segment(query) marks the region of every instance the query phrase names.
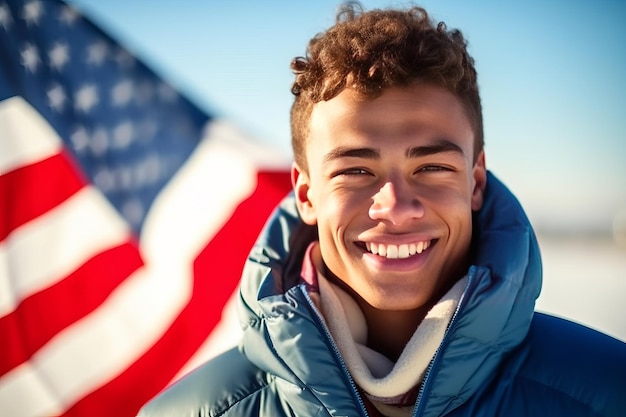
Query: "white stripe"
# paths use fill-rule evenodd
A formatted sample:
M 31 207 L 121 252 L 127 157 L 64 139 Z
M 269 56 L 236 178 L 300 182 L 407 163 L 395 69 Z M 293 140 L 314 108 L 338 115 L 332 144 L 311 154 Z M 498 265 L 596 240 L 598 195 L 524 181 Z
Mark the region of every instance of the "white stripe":
M 36 162 L 58 153 L 62 147 L 62 142 L 55 131 L 37 111 L 21 97 L 17 96 L 0 101 L 0 175 L 16 168 Z
M 14 230 L 5 241 L 0 243 L 0 286 L 3 290 L 0 296 L 0 317 L 12 312 L 23 299 L 54 284 L 75 270 L 86 261 L 102 251 L 127 241 L 129 237 L 129 230 L 117 213 L 97 190 L 91 187 L 85 187 L 63 203 L 39 217 Z
M 143 255 L 148 264 L 119 286 L 111 297 L 92 314 L 62 332 L 35 354 L 34 360 L 37 368 L 56 394 L 56 403 L 48 405 L 50 412 L 74 403 L 87 394 L 121 373 L 158 340 L 188 301 L 191 293 L 193 267 L 191 263 L 206 243 L 222 226 L 233 210 L 254 189 L 256 176 L 256 168 L 237 151 L 215 141 L 205 139 L 194 154 L 155 203 L 154 211 L 148 215 L 145 225 L 145 232 L 141 239 L 145 251 Z M 19 397 L 16 393 L 29 391 L 22 373 L 16 372 L 0 377 L 0 409 L 9 408 L 18 410 L 16 417 L 38 415 L 25 408 L 23 412 L 15 402 Z
M 13 384 L 0 384 L 0 408 L 2 415 L 11 416 L 49 416 L 60 415 L 63 409 L 54 394 L 54 390 L 39 373 L 35 365 L 27 362 L 9 372 L 3 377 L 11 380 Z
M 237 304 L 239 297 L 239 292 L 237 288 L 231 296 L 222 312 L 222 318 L 205 341 L 193 356 L 181 369 L 171 382 L 174 382 L 207 361 L 215 357 L 238 344 L 243 334 L 239 322 L 237 312 Z
M 289 171 L 292 160 L 291 156 L 283 153 L 283 150 L 262 144 L 249 137 L 234 125 L 226 121 L 220 120 L 216 120 L 206 125 L 205 130 L 205 136 L 211 137 L 213 141 L 219 142 L 231 148 L 236 150 L 250 160 L 258 169 Z

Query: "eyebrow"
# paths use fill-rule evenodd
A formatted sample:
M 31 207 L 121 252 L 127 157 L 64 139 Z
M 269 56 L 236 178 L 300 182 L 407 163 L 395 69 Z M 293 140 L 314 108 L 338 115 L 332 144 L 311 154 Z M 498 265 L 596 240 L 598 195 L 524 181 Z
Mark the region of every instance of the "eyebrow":
M 428 145 L 412 147 L 407 150 L 406 155 L 407 158 L 417 158 L 421 157 L 435 154 L 452 152 L 464 156 L 464 152 L 462 148 L 458 145 L 450 140 L 444 139 L 439 139 L 436 143 Z
M 329 162 L 337 159 L 350 157 L 354 158 L 375 159 L 380 158 L 380 154 L 377 149 L 369 148 L 359 148 L 343 147 L 339 147 L 332 150 L 324 156 L 324 161 Z
M 464 152 L 462 148 L 450 140 L 442 139 L 433 144 L 412 147 L 406 150 L 406 158 L 417 158 L 440 153 L 447 153 L 451 152 L 464 156 Z M 324 161 L 329 162 L 337 159 L 348 158 L 380 159 L 380 154 L 378 150 L 373 148 L 361 148 L 339 147 L 332 150 L 324 156 Z

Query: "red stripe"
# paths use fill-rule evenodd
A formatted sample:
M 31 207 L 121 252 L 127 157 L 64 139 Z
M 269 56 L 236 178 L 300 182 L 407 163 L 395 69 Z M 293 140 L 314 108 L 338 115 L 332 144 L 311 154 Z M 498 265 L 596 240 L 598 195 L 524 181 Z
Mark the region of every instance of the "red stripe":
M 221 230 L 208 244 L 194 262 L 194 289 L 190 301 L 161 339 L 148 351 L 119 376 L 73 405 L 64 416 L 134 416 L 141 406 L 169 383 L 197 350 L 220 321 L 223 307 L 237 286 L 242 268 L 249 252 L 267 218 L 277 204 L 291 188 L 290 176 L 287 171 L 275 172 L 259 172 L 257 188 L 248 199 L 241 203 Z
M 81 189 L 85 183 L 65 153 L 60 153 L 30 165 L 21 167 L 0 176 L 0 228 L 0 241 L 4 240 L 13 230 L 45 213 L 60 204 Z
M 4 374 L 30 358 L 38 350 L 60 331 L 96 309 L 124 279 L 143 264 L 137 246 L 131 243 L 126 243 L 98 254 L 71 274 L 50 287 L 30 296 L 21 302 L 16 310 L 0 319 L 0 344 L 2 351 L 0 358 L 0 375 Z

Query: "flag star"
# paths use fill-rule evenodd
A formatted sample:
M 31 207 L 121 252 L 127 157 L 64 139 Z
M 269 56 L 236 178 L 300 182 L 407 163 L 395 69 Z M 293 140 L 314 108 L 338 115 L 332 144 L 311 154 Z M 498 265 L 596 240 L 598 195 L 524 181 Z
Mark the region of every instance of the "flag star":
M 67 99 L 67 96 L 63 88 L 60 84 L 56 84 L 47 91 L 48 103 L 51 108 L 59 113 L 63 110 L 65 103 Z
M 147 118 L 140 123 L 138 131 L 138 135 L 145 141 L 152 140 L 158 131 L 159 126 L 157 122 L 151 118 Z
M 129 198 L 123 205 L 121 210 L 124 216 L 131 224 L 136 225 L 140 224 L 145 214 L 144 206 L 140 199 L 136 198 Z
M 172 123 L 175 130 L 180 134 L 185 135 L 189 135 L 193 134 L 194 129 L 194 125 L 191 119 L 186 115 L 179 114 Z
M 108 54 L 109 49 L 107 43 L 103 41 L 99 41 L 92 44 L 88 47 L 88 52 L 87 63 L 92 65 L 99 66 L 102 64 Z
M 34 45 L 29 43 L 25 47 L 21 52 L 22 64 L 24 67 L 28 69 L 31 73 L 35 73 L 41 61 L 40 61 L 38 49 Z
M 0 7 L 0 26 L 2 26 L 7 32 L 9 25 L 13 22 L 12 17 L 10 12 L 6 3 L 3 3 Z
M 132 82 L 125 80 L 115 85 L 112 90 L 112 97 L 113 105 L 120 107 L 126 105 L 131 99 L 133 95 L 134 90 Z
M 118 190 L 134 190 L 133 183 L 134 185 L 133 176 L 133 171 L 131 165 L 120 165 L 115 171 L 115 175 L 117 183 L 116 184 Z
M 147 185 L 148 181 L 148 176 L 147 178 L 145 166 L 146 164 L 145 159 L 144 159 L 134 164 L 136 165 L 134 171 L 136 186 L 138 188 L 143 188 Z
M 132 143 L 134 135 L 134 127 L 132 122 L 126 121 L 116 126 L 113 131 L 113 142 L 115 147 L 119 149 L 123 149 L 128 147 Z
M 96 186 L 104 192 L 108 192 L 114 190 L 116 187 L 116 182 L 115 177 L 112 171 L 108 169 L 104 168 L 98 170 L 93 176 L 93 181 Z
M 158 86 L 158 94 L 161 100 L 165 102 L 172 102 L 176 101 L 177 97 L 178 96 L 176 91 L 168 84 L 164 83 L 160 83 Z
M 109 147 L 109 137 L 105 128 L 97 128 L 91 138 L 90 144 L 89 144 L 91 151 L 94 156 L 99 157 L 103 156 L 107 151 Z
M 70 26 L 76 21 L 79 16 L 79 15 L 75 9 L 69 6 L 65 5 L 66 6 L 62 7 L 60 17 L 59 15 L 59 20 L 64 23 L 68 26 Z
M 125 68 L 129 68 L 133 66 L 135 62 L 135 58 L 127 51 L 123 49 L 119 49 L 115 57 L 115 59 L 120 67 Z
M 163 164 L 161 159 L 158 154 L 154 153 L 144 159 L 138 167 L 138 173 L 140 174 L 141 182 L 144 184 L 153 184 L 159 181 L 159 180 L 163 175 Z
M 98 103 L 99 99 L 98 93 L 97 89 L 95 85 L 91 84 L 92 85 L 86 85 L 82 87 L 76 92 L 75 97 L 75 105 L 76 109 L 81 111 L 87 113 Z
M 57 42 L 49 52 L 49 56 L 50 62 L 51 67 L 58 71 L 62 70 L 64 65 L 69 61 L 69 48 L 67 43 L 61 43 Z
M 153 84 L 147 80 L 141 81 L 136 89 L 136 97 L 138 104 L 150 103 L 153 99 L 155 93 Z
M 26 22 L 29 27 L 32 24 L 38 24 L 42 16 L 43 12 L 43 6 L 40 0 L 33 0 L 26 4 L 23 9 L 22 17 Z
M 89 144 L 89 136 L 87 130 L 83 127 L 79 127 L 71 134 L 70 139 L 74 150 L 79 153 L 83 151 L 88 148 Z

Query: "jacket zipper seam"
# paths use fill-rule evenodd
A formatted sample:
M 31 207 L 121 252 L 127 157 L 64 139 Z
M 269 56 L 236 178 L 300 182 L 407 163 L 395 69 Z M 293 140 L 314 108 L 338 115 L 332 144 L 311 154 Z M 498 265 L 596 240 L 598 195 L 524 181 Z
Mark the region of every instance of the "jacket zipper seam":
M 441 343 L 436 352 L 427 369 L 416 400 L 413 416 L 414 417 L 422 416 L 425 402 L 423 398 L 427 390 L 430 391 L 430 386 L 431 372 L 435 365 L 439 363 L 442 349 L 449 343 L 449 336 L 450 330 L 456 322 L 457 318 L 466 298 L 471 283 L 475 274 L 475 267 L 471 266 L 468 272 L 468 279 L 464 290 L 460 300 L 445 333 Z
M 305 286 L 301 286 L 300 288 L 311 308 L 317 321 L 318 326 L 322 329 L 327 341 L 330 345 L 335 358 L 340 364 L 343 371 L 349 382 L 352 389 L 352 392 L 357 400 L 363 414 L 363 416 L 368 416 L 368 414 L 364 403 L 358 391 L 358 389 L 338 349 L 320 313 L 315 306 L 306 289 Z

